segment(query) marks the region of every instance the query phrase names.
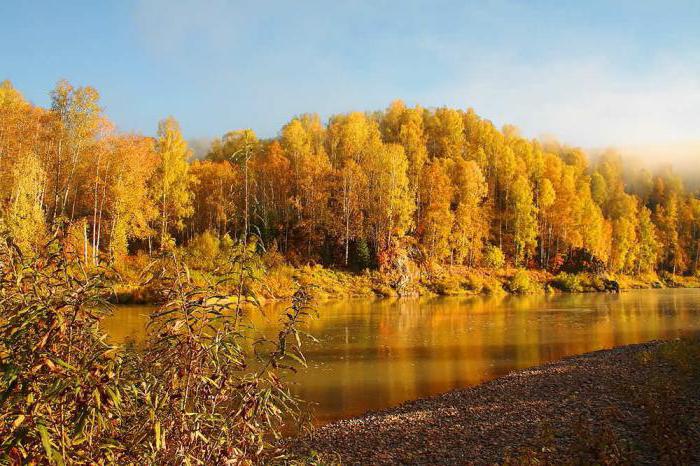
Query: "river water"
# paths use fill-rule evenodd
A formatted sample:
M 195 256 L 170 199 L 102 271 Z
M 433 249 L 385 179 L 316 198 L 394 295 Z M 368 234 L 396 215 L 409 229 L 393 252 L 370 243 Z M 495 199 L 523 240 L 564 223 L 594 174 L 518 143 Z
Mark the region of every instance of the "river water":
M 563 294 L 543 296 L 519 296 L 455 298 L 351 300 L 315 304 L 318 315 L 305 328 L 321 342 L 307 344 L 304 351 L 310 366 L 293 377 L 294 389 L 303 399 L 314 402 L 315 421 L 320 423 L 361 414 L 367 411 L 396 405 L 404 401 L 476 384 L 510 372 L 575 354 L 627 344 L 678 337 L 700 331 L 700 289 L 680 289 L 676 290 L 643 290 L 614 294 Z M 142 342 L 146 335 L 146 316 L 151 309 L 145 306 L 117 306 L 113 315 L 105 319 L 103 325 L 113 340 Z M 264 308 L 265 315 L 257 313 L 251 317 L 257 328 L 273 332 L 284 305 L 276 304 Z

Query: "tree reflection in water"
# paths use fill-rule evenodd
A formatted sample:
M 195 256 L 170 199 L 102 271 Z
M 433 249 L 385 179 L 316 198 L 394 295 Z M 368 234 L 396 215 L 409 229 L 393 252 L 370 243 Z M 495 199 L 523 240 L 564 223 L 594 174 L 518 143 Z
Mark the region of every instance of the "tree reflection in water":
M 398 404 L 405 401 L 479 383 L 512 371 L 575 354 L 650 340 L 672 338 L 700 330 L 700 290 L 683 289 L 679 290 L 644 290 L 615 294 L 574 294 L 456 298 L 357 300 L 317 303 L 319 318 L 311 320 L 308 330 L 321 341 L 305 349 L 310 368 L 296 375 L 296 389 L 303 399 L 314 402 L 316 421 L 320 423 Z M 145 337 L 145 307 L 121 306 L 103 323 L 114 340 L 133 339 L 137 342 Z M 270 328 L 284 305 L 276 304 L 265 307 L 265 316 L 255 312 L 251 317 L 258 328 Z

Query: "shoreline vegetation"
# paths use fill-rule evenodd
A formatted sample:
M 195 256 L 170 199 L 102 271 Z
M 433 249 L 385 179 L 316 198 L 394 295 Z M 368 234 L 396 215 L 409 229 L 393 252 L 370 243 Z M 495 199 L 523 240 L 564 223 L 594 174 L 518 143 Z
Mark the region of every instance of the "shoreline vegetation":
M 432 397 L 410 401 L 394 407 L 331 423 L 289 441 L 289 445 L 303 458 L 311 457 L 320 464 L 491 464 L 518 465 L 563 464 L 692 464 L 700 458 L 700 340 L 697 336 L 671 341 L 655 341 L 577 355 L 509 374 L 473 387 L 454 390 Z
M 392 286 L 387 277 L 376 271 L 357 273 L 339 270 L 327 269 L 319 265 L 295 267 L 285 265 L 261 271 L 252 291 L 258 304 L 288 300 L 300 286 L 304 287 L 315 302 L 353 298 L 384 298 L 407 297 L 515 295 L 604 292 L 622 292 L 635 289 L 688 288 L 700 288 L 700 277 L 650 273 L 642 276 L 610 275 L 597 275 L 590 273 L 560 273 L 555 275 L 546 271 L 505 268 L 500 270 L 474 269 L 463 267 L 445 267 L 431 276 L 425 274 L 407 279 L 403 288 L 398 290 Z M 160 299 L 153 285 L 131 285 L 119 283 L 113 286 L 109 300 L 115 304 L 158 304 Z M 222 280 L 221 276 L 194 271 L 194 281 L 202 285 Z M 227 286 L 222 286 L 222 291 L 226 291 Z
M 243 310 L 242 299 L 230 300 L 215 288 L 198 286 L 176 254 L 164 255 L 151 268 L 162 301 L 148 313 L 147 336 L 143 345 L 111 343 L 99 323 L 111 310 L 105 299 L 115 271 L 109 267 L 89 268 L 65 249 L 67 228 L 56 228 L 51 241 L 41 247 L 36 255 L 24 254 L 11 237 L 0 233 L 0 464 L 266 464 L 287 454 L 274 444 L 281 437 L 284 426 L 304 419 L 300 401 L 287 387 L 287 374 L 306 364 L 301 347 L 310 337 L 298 328 L 310 316 L 309 297 L 300 287 L 277 320 L 277 331 L 269 336 L 254 333 L 254 325 Z M 229 256 L 228 276 L 236 276 L 239 297 L 255 279 L 255 253 L 244 248 L 240 254 Z

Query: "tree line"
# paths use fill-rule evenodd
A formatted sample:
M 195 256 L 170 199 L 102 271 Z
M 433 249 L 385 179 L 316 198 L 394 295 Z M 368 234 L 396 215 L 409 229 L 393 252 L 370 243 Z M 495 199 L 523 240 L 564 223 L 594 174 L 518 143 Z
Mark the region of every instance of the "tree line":
M 0 186 L 1 222 L 21 248 L 30 248 L 58 222 L 68 221 L 73 252 L 89 263 L 119 262 L 132 253 L 177 247 L 205 234 L 245 243 L 253 239 L 264 249 L 275 248 L 294 264 L 314 262 L 331 266 L 360 268 L 380 266 L 402 250 L 418 261 L 476 267 L 483 264 L 485 252 L 497 249 L 515 266 L 556 270 L 573 251 L 582 251 L 606 265 L 611 272 L 635 274 L 664 270 L 673 273 L 697 273 L 700 254 L 700 200 L 669 167 L 655 172 L 626 165 L 613 150 L 593 159 L 580 149 L 522 137 L 513 125 L 499 129 L 470 109 L 408 107 L 396 100 L 384 112 L 336 114 L 324 122 L 314 113 L 295 117 L 281 128 L 277 137 L 262 140 L 250 129 L 234 130 L 213 141 L 205 157 L 196 161 L 174 118 L 160 121 L 156 137 L 117 132 L 100 107 L 98 91 L 90 87 L 75 87 L 62 80 L 51 93 L 50 108 L 34 106 L 6 81 L 0 85 L 0 166 L 5 180 Z

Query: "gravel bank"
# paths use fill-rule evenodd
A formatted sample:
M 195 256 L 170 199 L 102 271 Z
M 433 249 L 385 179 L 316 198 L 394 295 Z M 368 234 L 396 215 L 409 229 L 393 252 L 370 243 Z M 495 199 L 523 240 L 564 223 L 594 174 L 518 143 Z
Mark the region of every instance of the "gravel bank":
M 368 413 L 360 417 L 331 423 L 316 430 L 312 436 L 296 440 L 294 448 L 302 452 L 314 450 L 326 458 L 340 458 L 344 464 L 487 464 L 502 463 L 510 454 L 518 459 L 524 450 L 532 449 L 549 461 L 557 463 L 570 459 L 576 444 L 582 443 L 583 426 L 589 426 L 592 433 L 604 425 L 611 425 L 612 436 L 635 446 L 634 463 L 656 463 L 660 452 L 649 445 L 649 413 L 633 401 L 648 392 L 649 381 L 673 377 L 674 368 L 660 361 L 650 364 L 640 364 L 641 352 L 647 350 L 653 353 L 662 342 L 651 342 L 584 354 L 514 373 L 474 387 L 452 391 L 433 397 L 411 401 L 394 408 Z M 680 393 L 671 412 L 683 413 L 684 419 L 690 420 L 684 426 L 684 444 L 692 458 L 700 458 L 700 387 L 692 384 L 679 387 Z M 544 444 L 549 445 L 542 454 Z

